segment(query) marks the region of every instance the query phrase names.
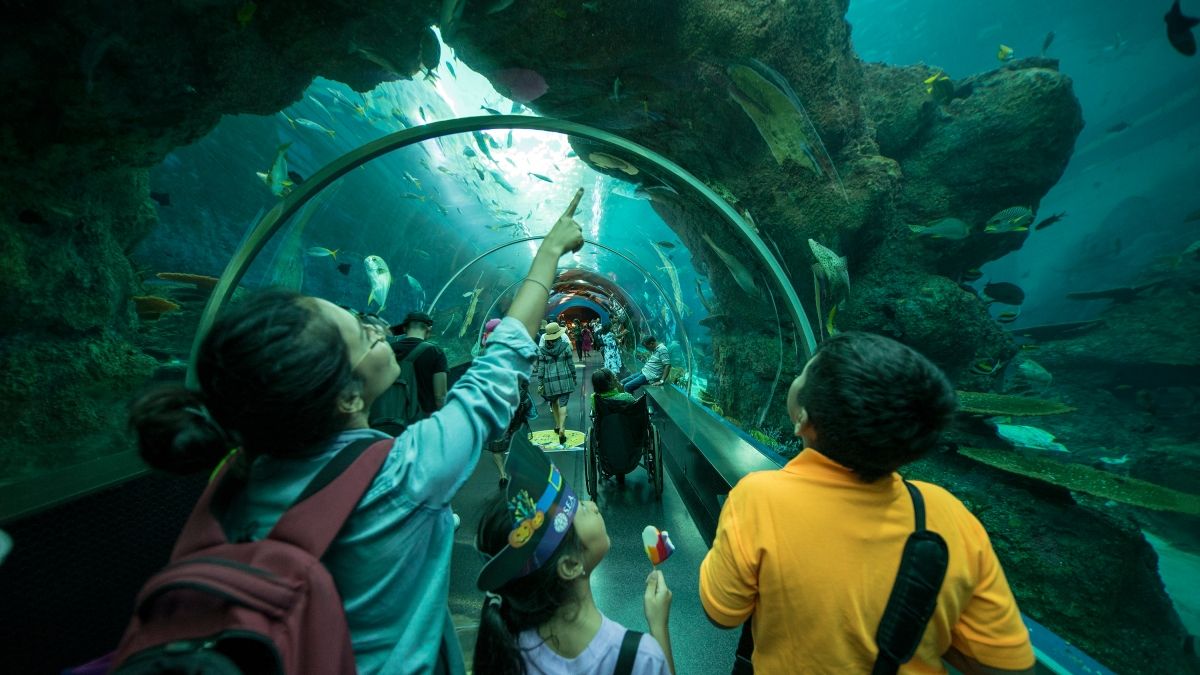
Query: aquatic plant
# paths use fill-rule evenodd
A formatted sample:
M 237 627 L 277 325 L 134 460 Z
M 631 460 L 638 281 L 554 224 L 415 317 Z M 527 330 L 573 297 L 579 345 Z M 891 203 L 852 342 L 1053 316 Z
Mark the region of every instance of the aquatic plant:
M 1038 480 L 1071 490 L 1122 503 L 1160 511 L 1167 511 L 1200 516 L 1200 495 L 1189 494 L 1137 479 L 1122 476 L 1081 464 L 1059 462 L 1051 459 L 1003 450 L 960 447 L 959 453 L 981 463 L 1018 475 Z
M 970 414 L 1008 416 L 1038 416 L 1060 414 L 1074 411 L 1075 408 L 1056 401 L 1027 397 L 979 392 L 958 391 L 959 411 Z
M 750 436 L 764 445 L 772 449 L 776 448 L 781 444 L 769 435 L 758 429 L 752 429 L 748 432 Z
M 848 194 L 816 128 L 790 84 L 776 71 L 758 60 L 750 59 L 744 64 L 733 64 L 727 71 L 733 83 L 729 93 L 751 119 L 778 163 L 783 164 L 786 159 L 792 159 L 819 176 L 827 176 L 848 203 Z

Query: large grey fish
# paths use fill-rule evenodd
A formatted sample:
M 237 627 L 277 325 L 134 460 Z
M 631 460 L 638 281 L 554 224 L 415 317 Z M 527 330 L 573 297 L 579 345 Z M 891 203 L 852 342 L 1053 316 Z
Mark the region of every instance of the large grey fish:
M 759 294 L 750 271 L 737 259 L 716 245 L 707 234 L 701 234 L 704 240 L 718 256 L 730 271 L 735 281 L 741 289 L 749 295 L 754 296 Z
M 675 306 L 680 317 L 684 317 L 690 314 L 690 310 L 683 301 L 680 284 L 677 271 L 675 267 L 658 246 L 650 246 L 658 255 L 663 265 L 660 269 L 666 272 L 672 288 Z

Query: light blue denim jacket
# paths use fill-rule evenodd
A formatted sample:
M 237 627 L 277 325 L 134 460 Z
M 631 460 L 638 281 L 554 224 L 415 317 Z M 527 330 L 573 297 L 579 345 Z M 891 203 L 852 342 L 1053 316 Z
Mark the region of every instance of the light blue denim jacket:
M 464 664 L 447 605 L 454 529 L 449 502 L 474 470 L 485 442 L 499 436 L 507 428 L 519 399 L 519 380 L 528 381 L 536 348 L 521 322 L 506 317 L 490 336 L 487 349 L 448 393 L 444 408 L 408 428 L 396 441 L 380 472 L 323 558 L 342 596 L 359 674 L 431 673 L 443 643 L 449 656 L 451 674 L 464 673 Z M 322 452 L 298 458 L 260 458 L 252 465 L 247 490 L 235 501 L 223 523 L 229 538 L 262 539 L 313 476 L 340 450 L 357 439 L 388 436 L 368 428 L 341 432 Z

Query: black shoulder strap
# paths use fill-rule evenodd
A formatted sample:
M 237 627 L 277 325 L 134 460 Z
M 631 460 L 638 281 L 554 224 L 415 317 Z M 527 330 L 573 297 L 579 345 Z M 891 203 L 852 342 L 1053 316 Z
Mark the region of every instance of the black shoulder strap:
M 627 629 L 621 644 L 619 655 L 613 675 L 631 675 L 636 659 L 638 649 L 643 633 Z
M 415 359 L 424 348 L 430 346 L 427 342 L 422 341 L 411 350 L 401 361 L 401 363 L 408 361 L 412 361 L 415 362 Z
M 927 624 L 936 608 L 937 599 L 948 565 L 948 548 L 942 537 L 935 532 L 925 529 L 925 506 L 920 491 L 911 483 L 904 481 L 914 505 L 915 530 L 906 542 L 896 580 L 875 637 L 879 652 L 871 675 L 895 675 L 900 665 L 911 659 L 919 645 Z
M 309 483 L 295 501 L 293 505 L 298 504 L 319 491 L 328 485 L 345 471 L 368 447 L 383 439 L 372 437 L 352 442 L 335 455 Z

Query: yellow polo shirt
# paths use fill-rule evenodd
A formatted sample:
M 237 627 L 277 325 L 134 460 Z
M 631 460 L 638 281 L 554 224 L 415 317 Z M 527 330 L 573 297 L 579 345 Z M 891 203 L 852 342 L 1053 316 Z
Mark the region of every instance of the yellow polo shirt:
M 874 637 L 892 588 L 906 539 L 914 528 L 913 505 L 899 475 L 867 485 L 857 480 L 852 472 L 814 450 L 808 448 L 780 470 L 749 473 L 731 491 L 721 513 L 715 540 L 700 569 L 700 598 L 709 617 L 726 627 L 738 626 L 753 615 L 755 673 L 869 673 L 878 652 Z M 947 672 L 939 657 L 952 647 L 985 665 L 1005 669 L 1024 669 L 1035 664 L 1032 647 L 1017 606 L 984 528 L 956 497 L 938 486 L 914 481 L 926 504 L 926 527 L 944 537 L 949 551 L 949 564 L 936 609 L 914 658 L 899 670 L 904 675 Z

